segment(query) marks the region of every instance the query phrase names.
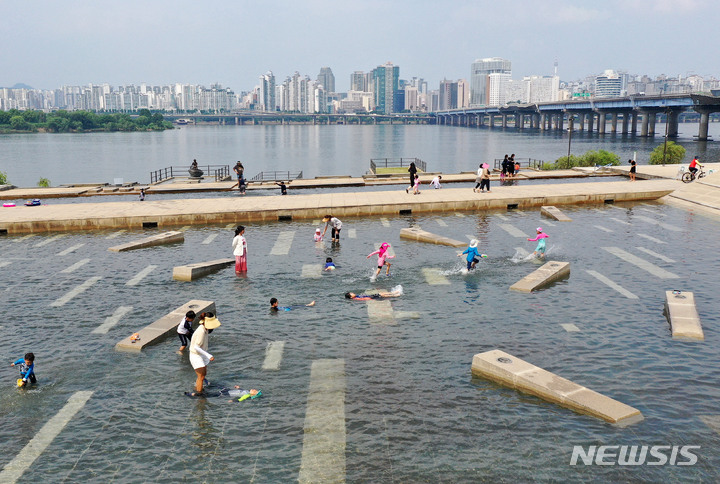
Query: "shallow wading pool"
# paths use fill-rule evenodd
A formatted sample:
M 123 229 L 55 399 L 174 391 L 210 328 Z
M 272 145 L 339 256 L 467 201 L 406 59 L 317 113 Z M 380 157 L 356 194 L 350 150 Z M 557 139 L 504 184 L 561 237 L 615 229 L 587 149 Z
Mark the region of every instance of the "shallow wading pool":
M 7 443 L 0 464 L 5 467 L 77 391 L 93 391 L 92 396 L 22 477 L 22 482 L 175 482 L 193 479 L 205 482 L 287 482 L 297 480 L 303 457 L 304 428 L 313 361 L 344 360 L 345 477 L 348 482 L 609 481 L 717 480 L 720 417 L 720 376 L 717 289 L 719 262 L 712 249 L 720 236 L 719 222 L 660 204 L 559 207 L 574 220 L 568 223 L 551 222 L 535 211 L 448 214 L 380 219 L 344 219 L 340 247 L 312 242 L 315 224 L 291 222 L 247 225 L 249 275 L 239 279 L 230 268 L 191 283 L 172 281 L 172 266 L 231 257 L 232 230 L 220 225 L 187 229 L 184 243 L 115 254 L 106 249 L 156 232 L 81 232 L 76 234 L 0 237 L 0 291 L 5 308 L 3 356 L 8 364 L 28 351 L 35 351 L 38 385 L 27 392 L 14 389 L 17 369 L 7 367 L 0 399 L 0 440 Z M 496 348 L 641 410 L 646 420 L 624 429 L 471 376 L 472 355 Z M 231 384 L 263 389 L 262 399 L 230 404 L 227 398 L 189 399 L 182 394 L 193 387 L 194 373 L 175 336 L 138 354 L 117 353 L 114 343 L 192 299 L 215 300 L 222 326 L 210 336 L 209 349 L 216 359 L 207 370 L 212 389 Z M 574 445 L 698 445 L 696 466 L 569 466 Z M 571 277 L 533 294 L 509 292 L 509 286 L 539 266 L 523 257 L 536 245 L 512 234 L 532 236 L 538 224 L 547 230 L 548 259 L 571 262 Z M 693 290 L 706 339 L 702 342 L 673 341 L 663 312 L 664 290 Z M 459 250 L 398 239 L 401 228 L 417 224 L 425 230 L 460 240 L 478 237 L 481 251 L 488 254 L 474 273 L 462 276 Z M 418 317 L 369 320 L 367 303 L 344 300 L 344 292 L 393 287 L 402 284 L 405 295 L 391 301 L 393 314 Z M 377 258 L 364 258 L 384 240 L 391 243 L 396 254 L 390 276 L 369 282 Z M 267 343 L 284 341 L 278 371 L 262 370 Z M 269 298 L 275 296 L 283 306 L 317 301 L 316 307 L 269 314 Z M 333 274 L 316 274 L 327 256 L 339 267 Z M 619 256 L 624 251 L 647 261 L 644 270 Z M 598 274 L 620 286 L 624 293 L 599 281 Z M 91 332 L 105 323 L 106 335 Z M 106 323 L 116 313 L 116 324 Z

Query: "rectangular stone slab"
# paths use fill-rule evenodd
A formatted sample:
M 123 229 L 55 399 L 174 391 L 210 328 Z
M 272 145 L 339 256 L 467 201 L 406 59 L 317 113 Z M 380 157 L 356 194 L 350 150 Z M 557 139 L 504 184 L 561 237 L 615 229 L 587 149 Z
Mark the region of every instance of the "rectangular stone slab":
M 173 279 L 180 281 L 192 281 L 213 273 L 218 271 L 230 265 L 234 264 L 235 260 L 228 258 L 180 266 L 173 267 Z
M 548 262 L 521 280 L 510 286 L 510 290 L 528 293 L 538 289 L 558 280 L 568 277 L 570 273 L 570 262 L 548 261 Z
M 184 233 L 179 231 L 169 231 L 149 237 L 141 239 L 124 244 L 108 248 L 109 251 L 119 252 L 126 251 L 148 247 L 159 245 L 175 243 L 184 241 Z
M 558 221 L 565 222 L 569 222 L 573 220 L 570 218 L 561 211 L 554 206 L 541 206 L 541 214 L 554 219 Z
M 604 420 L 611 423 L 621 423 L 625 424 L 634 423 L 643 419 L 641 412 L 634 408 L 565 379 L 500 350 L 493 350 L 474 355 L 471 370 L 473 375 L 488 379 L 497 383 L 560 405 L 582 414 L 590 415 Z
M 428 232 L 417 228 L 404 228 L 400 230 L 400 238 L 435 244 L 440 245 L 444 245 L 454 247 L 465 247 L 469 244 Z
M 215 303 L 212 301 L 198 300 L 192 300 L 162 317 L 144 328 L 139 330 L 140 340 L 133 343 L 130 339 L 130 335 L 116 344 L 115 349 L 119 351 L 134 352 L 141 352 L 145 347 L 156 344 L 164 340 L 167 336 L 175 334 L 177 327 L 182 319 L 189 310 L 193 310 L 197 316 L 193 323 L 195 325 L 201 313 L 209 311 L 215 312 Z
M 671 326 L 673 338 L 686 338 L 700 340 L 704 340 L 704 334 L 696 307 L 693 292 L 683 291 L 666 291 L 665 314 Z

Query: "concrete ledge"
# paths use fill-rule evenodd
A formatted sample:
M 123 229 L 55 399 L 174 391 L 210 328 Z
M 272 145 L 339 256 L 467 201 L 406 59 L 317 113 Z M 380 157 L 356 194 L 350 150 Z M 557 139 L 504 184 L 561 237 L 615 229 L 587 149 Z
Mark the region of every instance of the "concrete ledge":
M 173 280 L 184 281 L 189 282 L 200 278 L 218 271 L 230 265 L 234 264 L 235 260 L 233 259 L 220 259 L 212 261 L 204 262 L 174 267 L 173 272 Z
M 567 216 L 561 211 L 554 206 L 541 206 L 541 214 L 554 219 L 558 221 L 565 222 L 569 222 L 573 220 Z
M 641 412 L 634 408 L 565 379 L 545 370 L 499 350 L 493 350 L 474 355 L 471 370 L 473 375 L 478 376 L 570 409 L 579 413 L 593 416 L 611 423 L 621 423 L 625 424 L 634 423 L 643 419 Z
M 539 268 L 521 280 L 510 286 L 510 290 L 529 293 L 558 280 L 568 277 L 570 273 L 570 262 L 549 261 Z
M 175 243 L 184 241 L 184 233 L 179 231 L 170 231 L 124 244 L 108 248 L 109 251 L 120 252 L 160 245 Z
M 440 245 L 444 245 L 454 247 L 464 247 L 468 245 L 466 242 L 459 241 L 438 235 L 416 228 L 404 228 L 400 230 L 400 238 Z
M 192 300 L 171 312 L 142 329 L 138 331 L 140 339 L 133 343 L 129 336 L 119 342 L 115 345 L 115 349 L 119 351 L 134 352 L 141 352 L 145 347 L 159 343 L 169 335 L 174 334 L 181 320 L 189 310 L 193 310 L 197 316 L 193 323 L 196 323 L 201 313 L 209 311 L 215 312 L 215 303 L 212 301 L 198 300 Z
M 704 340 L 704 334 L 696 308 L 693 292 L 679 291 L 666 291 L 665 312 L 667 318 L 671 326 L 672 334 L 672 338 L 685 338 L 699 340 Z

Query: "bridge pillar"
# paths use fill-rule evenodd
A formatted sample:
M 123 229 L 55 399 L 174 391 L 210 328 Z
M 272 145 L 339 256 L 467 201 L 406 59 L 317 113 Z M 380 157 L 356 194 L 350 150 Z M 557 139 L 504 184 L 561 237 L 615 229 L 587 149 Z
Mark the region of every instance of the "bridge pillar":
M 649 119 L 648 132 L 648 136 L 653 137 L 655 134 L 656 114 L 653 110 L 653 112 L 650 112 L 648 117 Z
M 533 128 L 538 129 L 540 128 L 540 114 L 537 114 L 537 113 L 533 115 L 534 124 Z
M 631 133 L 634 134 L 637 132 L 638 113 L 639 112 L 635 111 L 631 113 L 632 118 L 631 123 Z
M 495 116 L 494 114 L 490 114 L 489 117 L 489 127 L 492 128 L 494 127 L 495 123 Z
M 592 113 L 587 114 L 587 119 L 588 127 L 587 129 L 588 133 L 592 133 L 594 128 L 593 129 L 594 123 L 594 113 L 590 112 Z
M 502 114 L 501 123 L 502 128 L 507 128 L 507 121 L 508 115 L 506 114 Z
M 611 132 L 616 134 L 617 130 L 618 113 L 614 112 L 612 113 L 611 114 Z
M 646 137 L 648 136 L 649 122 L 649 112 L 642 112 L 642 118 L 641 131 L 640 136 Z
M 700 123 L 697 138 L 698 141 L 707 141 L 708 139 L 709 118 L 710 112 L 709 110 L 698 110 L 696 107 L 696 111 L 700 112 Z
M 630 113 L 628 112 L 623 112 L 622 115 L 622 124 L 621 131 L 622 129 L 622 134 L 626 134 L 628 133 L 629 123 L 629 119 Z
M 671 111 L 667 113 L 668 133 L 668 137 L 673 137 L 673 138 L 678 136 L 678 127 L 679 111 Z
M 540 129 L 541 131 L 545 131 L 546 129 L 547 115 L 544 113 L 540 115 Z
M 556 129 L 560 131 L 563 131 L 564 114 L 562 113 L 560 113 L 556 115 Z
M 598 114 L 598 134 L 605 134 L 606 126 L 606 113 L 601 111 Z
M 516 113 L 515 116 L 515 124 L 517 129 L 524 129 L 525 120 L 525 116 L 524 114 Z
M 570 132 L 574 131 L 574 115 L 569 113 L 568 114 L 568 131 Z
M 584 127 L 586 115 L 582 113 L 581 113 L 579 114 L 578 115 L 578 131 L 584 131 Z

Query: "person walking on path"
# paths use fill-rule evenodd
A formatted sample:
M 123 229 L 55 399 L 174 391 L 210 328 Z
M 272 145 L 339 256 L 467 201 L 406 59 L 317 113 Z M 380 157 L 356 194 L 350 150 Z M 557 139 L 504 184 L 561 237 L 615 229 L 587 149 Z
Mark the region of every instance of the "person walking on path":
M 340 231 L 342 227 L 342 222 L 337 218 L 329 214 L 324 216 L 322 221 L 326 223 L 322 234 L 323 238 L 327 230 L 328 226 L 332 226 L 331 235 L 331 242 L 335 243 L 339 243 L 339 239 Z
M 634 159 L 630 159 L 628 162 L 630 165 L 630 169 L 629 173 L 630 177 L 630 181 L 636 181 L 636 162 Z
M 414 186 L 415 176 L 416 175 L 418 170 L 417 169 L 414 162 L 411 162 L 408 170 L 410 179 L 410 187 Z
M 440 180 L 441 181 L 443 176 L 439 175 L 437 176 L 436 176 L 431 180 L 430 184 L 433 188 L 437 189 L 441 188 Z
M 509 158 L 507 154 L 505 154 L 501 165 L 502 169 L 501 174 L 501 178 L 503 178 L 506 176 L 511 175 L 509 168 L 510 163 Z
M 480 164 L 478 169 L 477 171 L 477 175 L 475 181 L 476 184 L 474 189 L 472 190 L 477 193 L 477 189 L 481 186 L 482 182 L 482 178 L 483 170 L 482 164 Z
M 481 170 L 479 170 L 480 174 L 480 192 L 483 193 L 486 186 L 488 194 L 490 191 L 490 177 L 489 166 L 486 162 L 482 166 Z
M 242 163 L 238 160 L 232 170 L 236 173 L 238 181 L 237 185 L 239 189 L 244 183 L 244 167 Z
M 235 269 L 236 274 L 242 274 L 247 272 L 247 262 L 246 258 L 247 252 L 247 245 L 244 237 L 245 227 L 240 224 L 235 230 L 235 236 L 232 242 L 233 254 L 236 260 Z
M 209 362 L 214 361 L 213 355 L 208 352 L 208 334 L 221 325 L 221 324 L 212 312 L 206 312 L 201 314 L 198 327 L 195 331 L 190 341 L 189 359 L 192 366 L 196 373 L 196 377 L 195 392 L 190 396 L 198 396 L 202 394 L 204 381 L 207 374 L 207 366 Z

